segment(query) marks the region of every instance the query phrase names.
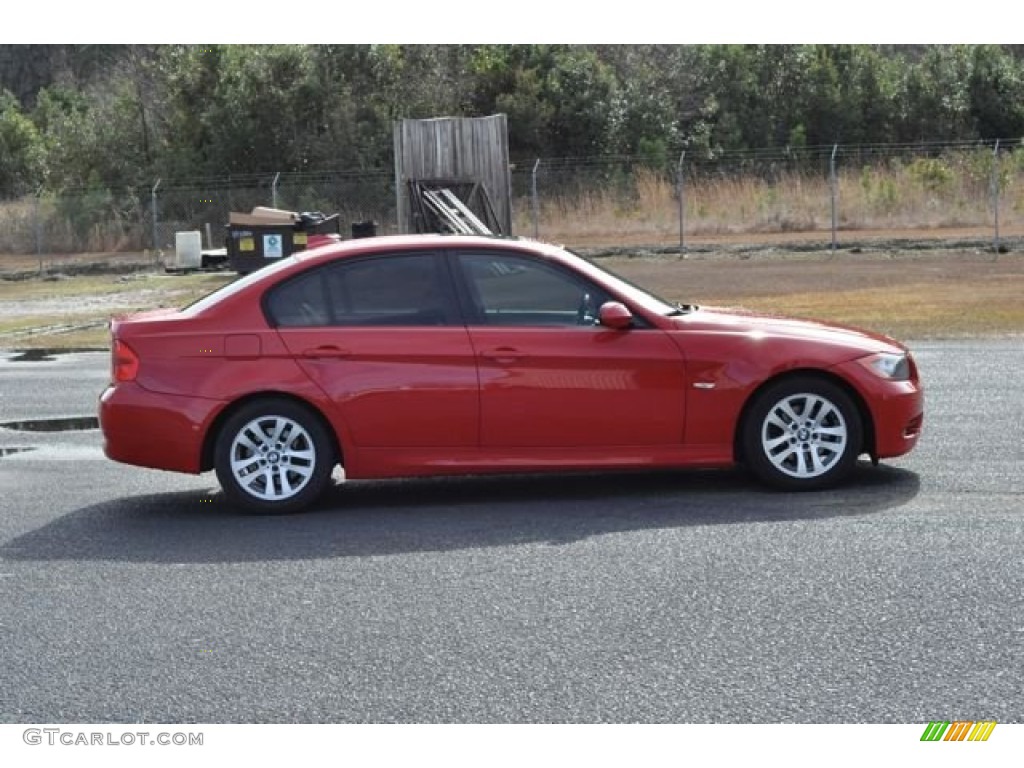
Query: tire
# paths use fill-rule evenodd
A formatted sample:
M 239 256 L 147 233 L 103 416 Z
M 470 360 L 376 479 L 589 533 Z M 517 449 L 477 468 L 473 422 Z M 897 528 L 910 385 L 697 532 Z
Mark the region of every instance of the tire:
M 245 405 L 227 419 L 218 433 L 214 451 L 215 470 L 227 499 L 247 512 L 258 514 L 281 514 L 294 512 L 310 505 L 324 492 L 330 482 L 336 458 L 330 436 L 321 419 L 307 407 L 289 400 L 275 398 L 255 401 Z
M 762 482 L 786 490 L 812 490 L 833 486 L 847 477 L 855 466 L 863 445 L 863 426 L 859 412 L 850 397 L 841 387 L 826 380 L 813 377 L 794 377 L 770 386 L 756 396 L 742 427 L 744 458 L 751 472 Z

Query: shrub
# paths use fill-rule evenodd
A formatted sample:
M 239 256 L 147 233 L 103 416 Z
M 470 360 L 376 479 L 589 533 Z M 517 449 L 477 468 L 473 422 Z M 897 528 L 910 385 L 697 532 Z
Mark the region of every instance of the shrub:
M 916 158 L 908 168 L 908 172 L 913 180 L 928 192 L 935 194 L 941 194 L 949 191 L 952 186 L 955 176 L 954 172 L 939 158 Z

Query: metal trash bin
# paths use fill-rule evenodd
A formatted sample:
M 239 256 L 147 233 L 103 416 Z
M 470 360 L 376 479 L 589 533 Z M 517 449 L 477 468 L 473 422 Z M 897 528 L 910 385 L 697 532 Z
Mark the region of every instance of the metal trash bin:
M 319 212 L 298 213 L 257 207 L 250 214 L 232 213 L 227 228 L 226 250 L 231 268 L 240 274 L 246 274 L 307 248 L 310 235 L 337 233 L 339 229 L 338 215 L 326 216 Z
M 293 226 L 285 225 L 242 225 L 235 224 L 229 225 L 226 247 L 231 268 L 241 274 L 246 274 L 287 256 L 298 250 L 305 250 L 307 238 L 305 233 L 295 231 Z
M 352 223 L 351 228 L 352 239 L 375 237 L 377 233 L 377 223 L 373 221 L 362 221 Z

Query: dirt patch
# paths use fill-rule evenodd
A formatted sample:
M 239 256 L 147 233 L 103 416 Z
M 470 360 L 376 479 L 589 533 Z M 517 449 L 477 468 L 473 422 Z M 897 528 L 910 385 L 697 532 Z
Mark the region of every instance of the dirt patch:
M 976 250 L 943 250 L 816 253 L 756 253 L 728 259 L 719 255 L 657 256 L 642 258 L 615 256 L 599 259 L 604 265 L 674 302 L 738 307 L 792 316 L 820 319 L 873 329 L 905 339 L 1019 335 L 1024 333 L 1024 258 L 1014 254 L 995 254 Z
M 836 235 L 836 249 L 843 251 L 858 249 L 876 250 L 881 249 L 909 250 L 967 248 L 993 249 L 995 232 L 990 228 L 974 227 L 959 228 L 875 229 L 839 230 Z M 748 232 L 705 234 L 685 234 L 683 246 L 690 251 L 745 250 L 824 251 L 833 249 L 832 233 L 829 229 L 812 231 Z M 680 250 L 679 230 L 666 230 L 654 236 L 650 232 L 628 233 L 611 236 L 599 233 L 577 233 L 572 235 L 570 247 L 598 249 L 619 247 L 669 249 Z M 1024 227 L 1017 226 L 1001 228 L 999 244 L 1008 249 L 1019 249 L 1024 243 Z
M 17 255 L 0 255 L 0 279 L 10 281 L 36 279 L 48 275 L 60 274 L 71 275 L 94 274 L 122 274 L 141 271 L 150 271 L 160 268 L 159 262 L 151 256 L 135 253 L 89 253 L 85 254 L 31 256 Z
M 761 251 L 739 254 L 689 252 L 685 255 L 657 253 L 597 257 L 597 262 L 655 291 L 665 292 L 672 300 L 687 301 L 740 297 L 779 296 L 812 292 L 833 293 L 872 288 L 886 288 L 916 283 L 962 284 L 979 281 L 1018 280 L 1024 273 L 1024 259 L 1019 255 L 995 255 L 978 250 L 930 250 L 910 251 L 883 249 L 875 250 L 824 252 Z
M 47 316 L 58 318 L 72 315 L 89 314 L 153 306 L 166 299 L 167 293 L 164 289 L 149 288 L 145 289 L 98 295 L 55 296 L 50 298 L 38 298 L 18 300 L 3 300 L 0 290 L 0 319 L 30 316 Z

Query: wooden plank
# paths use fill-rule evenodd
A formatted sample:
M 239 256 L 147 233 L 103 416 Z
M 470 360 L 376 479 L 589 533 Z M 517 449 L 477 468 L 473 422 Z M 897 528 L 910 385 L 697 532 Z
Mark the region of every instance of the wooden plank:
M 507 118 L 504 114 L 481 118 L 464 118 L 444 117 L 425 120 L 403 120 L 395 124 L 396 187 L 398 191 L 398 210 L 400 231 L 412 231 L 411 211 L 407 197 L 409 180 L 440 179 L 482 183 L 488 191 L 498 221 L 503 232 L 511 234 L 511 179 L 508 163 Z

